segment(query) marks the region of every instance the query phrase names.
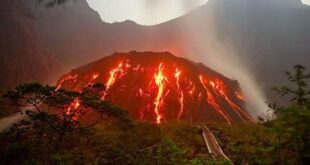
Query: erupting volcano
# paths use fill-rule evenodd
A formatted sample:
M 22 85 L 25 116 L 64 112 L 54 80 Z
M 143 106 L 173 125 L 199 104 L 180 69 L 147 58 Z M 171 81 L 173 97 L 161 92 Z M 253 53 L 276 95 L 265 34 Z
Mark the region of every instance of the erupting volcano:
M 216 72 L 200 64 L 181 58 L 176 57 L 168 52 L 159 53 L 147 52 L 133 52 L 127 53 L 116 53 L 112 55 L 95 62 L 73 70 L 69 73 L 63 76 L 57 83 L 57 89 L 63 88 L 77 91 L 81 91 L 86 86 L 96 83 L 101 83 L 106 85 L 106 92 L 102 92 L 102 100 L 110 100 L 115 104 L 128 111 L 130 116 L 136 119 L 150 121 L 159 124 L 163 122 L 178 119 L 192 121 L 192 122 L 205 121 L 224 122 L 228 124 L 243 122 L 245 123 L 253 121 L 252 117 L 246 112 L 242 92 L 237 81 L 231 80 Z

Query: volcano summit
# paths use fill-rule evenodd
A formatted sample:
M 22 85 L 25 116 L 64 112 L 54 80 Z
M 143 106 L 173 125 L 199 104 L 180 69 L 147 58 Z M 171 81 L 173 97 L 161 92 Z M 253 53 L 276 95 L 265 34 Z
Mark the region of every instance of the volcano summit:
M 106 85 L 106 92 L 102 92 L 102 99 L 106 99 L 128 111 L 130 116 L 136 119 L 150 121 L 158 124 L 165 121 L 180 119 L 194 122 L 201 121 L 205 121 L 224 122 L 228 124 L 242 122 L 247 123 L 253 121 L 252 117 L 246 112 L 244 99 L 237 81 L 231 80 L 201 64 L 177 57 L 167 52 L 160 53 L 148 52 L 137 52 L 133 51 L 129 53 L 117 53 L 76 69 L 65 75 L 57 82 L 57 89 L 62 88 L 78 91 L 89 85 L 96 83 L 101 83 Z

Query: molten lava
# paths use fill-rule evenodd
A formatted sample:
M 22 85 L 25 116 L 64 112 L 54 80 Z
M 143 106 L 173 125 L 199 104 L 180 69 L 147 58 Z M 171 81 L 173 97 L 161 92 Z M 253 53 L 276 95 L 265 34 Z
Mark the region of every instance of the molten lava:
M 130 116 L 137 119 L 150 121 L 159 124 L 165 121 L 178 119 L 192 121 L 207 121 L 224 122 L 228 124 L 239 122 L 252 122 L 253 120 L 244 109 L 244 98 L 242 97 L 238 82 L 231 80 L 216 72 L 202 65 L 180 58 L 175 57 L 169 53 L 159 53 L 145 52 L 143 53 L 135 52 L 129 53 L 117 53 L 93 63 L 74 70 L 64 76 L 57 82 L 57 89 L 64 88 L 79 91 L 86 86 L 96 83 L 102 83 L 106 85 L 106 91 L 103 92 L 102 99 L 110 100 L 115 104 L 129 111 Z M 76 99 L 68 109 L 77 109 L 80 105 Z
M 105 85 L 106 85 L 106 89 L 109 90 L 110 88 L 115 82 L 118 76 L 123 73 L 123 68 L 122 70 L 123 63 L 120 63 L 117 68 L 113 69 L 110 71 L 110 75 L 108 79 L 108 80 Z
M 156 115 L 156 123 L 159 124 L 161 123 L 161 119 L 164 117 L 160 114 L 163 106 L 164 100 L 163 94 L 164 90 L 164 80 L 166 79 L 163 74 L 163 64 L 161 63 L 158 68 L 158 70 L 156 74 L 155 75 L 155 82 L 157 86 L 158 90 L 157 95 L 154 101 L 154 105 L 155 105 L 154 111 Z
M 199 78 L 202 85 L 206 91 L 207 93 L 207 100 L 210 106 L 215 110 L 226 120 L 228 124 L 231 124 L 231 120 L 224 112 L 220 107 L 213 96 L 209 91 L 207 86 L 206 86 L 203 78 L 200 74 Z M 212 82 L 210 83 L 213 88 L 213 83 Z
M 184 96 L 183 91 L 180 86 L 180 80 L 181 70 L 180 70 L 177 68 L 175 72 L 176 84 L 177 84 L 178 92 L 180 96 L 179 97 L 180 107 L 179 112 L 177 118 L 177 119 L 181 119 L 180 118 L 183 113 L 184 109 Z

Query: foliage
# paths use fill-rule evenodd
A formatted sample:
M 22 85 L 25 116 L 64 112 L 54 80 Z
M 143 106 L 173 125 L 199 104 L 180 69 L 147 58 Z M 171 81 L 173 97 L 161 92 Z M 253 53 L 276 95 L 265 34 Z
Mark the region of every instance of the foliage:
M 291 98 L 289 104 L 282 107 L 272 106 L 275 110 L 276 119 L 270 120 L 264 123 L 252 124 L 251 125 L 237 124 L 231 126 L 215 124 L 209 124 L 213 131 L 220 140 L 220 144 L 224 151 L 233 162 L 237 164 L 305 164 L 310 161 L 310 151 L 309 147 L 310 135 L 310 125 L 308 121 L 310 120 L 309 97 L 309 91 L 307 83 L 309 78 L 309 74 L 306 74 L 304 66 L 296 65 L 293 72 L 286 72 L 289 82 L 293 83 L 292 85 L 279 87 L 274 89 L 279 95 Z
M 201 129 L 194 125 L 189 124 L 183 121 L 172 121 L 168 123 L 165 123 L 160 126 L 164 136 L 170 139 L 171 139 L 175 142 L 186 151 L 188 158 L 188 159 L 192 159 L 196 157 L 197 157 L 197 153 L 208 153 L 205 143 L 203 139 Z
M 307 83 L 310 78 L 310 74 L 305 73 L 306 68 L 300 65 L 296 65 L 294 68 L 294 72 L 286 72 L 289 81 L 295 85 L 293 87 L 285 86 L 275 89 L 279 95 L 292 97 L 290 101 L 293 105 L 288 107 L 280 108 L 279 111 L 276 111 L 278 117 L 273 123 L 273 128 L 278 135 L 278 144 L 277 148 L 278 154 L 278 159 L 280 162 L 284 161 L 282 154 L 285 153 L 295 158 L 293 159 L 287 160 L 287 163 L 298 163 L 302 162 L 304 163 L 310 161 L 310 148 L 309 150 L 310 142 L 310 124 L 306 121 L 310 121 L 310 91 Z
M 153 164 L 164 165 L 185 164 L 202 165 L 207 164 L 221 165 L 232 164 L 228 161 L 214 159 L 209 155 L 199 128 L 195 125 L 180 121 L 175 121 L 158 125 L 142 122 L 135 122 L 128 119 L 126 113 L 109 102 L 100 100 L 100 94 L 105 88 L 101 84 L 96 84 L 79 92 L 74 92 L 63 90 L 55 91 L 55 88 L 38 84 L 25 84 L 6 94 L 18 105 L 32 105 L 33 109 L 27 112 L 30 120 L 20 123 L 9 133 L 0 135 L 0 157 L 0 164 L 45 164 L 49 161 L 49 164 L 120 164 Z M 218 139 L 220 145 L 225 153 L 234 164 L 305 164 L 310 161 L 310 127 L 309 92 L 307 84 L 308 77 L 303 66 L 295 66 L 295 72 L 287 72 L 288 78 L 296 86 L 286 86 L 275 89 L 278 94 L 292 98 L 289 104 L 280 108 L 276 112 L 277 118 L 269 121 L 267 123 L 226 125 L 217 123 L 206 123 Z M 82 121 L 83 117 L 87 115 L 86 111 L 101 115 L 92 115 L 97 117 L 101 116 L 99 121 L 92 118 L 93 123 Z M 78 99 L 80 105 L 68 114 L 63 112 L 74 105 Z M 78 121 L 71 116 L 72 113 L 78 114 Z M 60 135 L 65 132 L 60 144 L 58 143 Z M 67 126 L 63 125 L 64 121 L 68 121 Z
M 305 73 L 305 67 L 304 67 L 300 65 L 296 65 L 295 67 L 294 65 L 294 72 L 288 72 L 287 70 L 286 74 L 288 79 L 291 83 L 295 83 L 293 87 L 287 86 L 283 86 L 279 88 L 274 88 L 274 89 L 277 93 L 278 94 L 283 96 L 287 96 L 291 97 L 291 102 L 296 103 L 296 104 L 299 108 L 303 109 L 305 108 L 310 109 L 310 91 L 308 88 L 308 87 L 307 83 L 310 78 L 310 73 Z
M 108 101 L 104 101 L 100 100 L 99 91 L 103 93 L 104 86 L 96 84 L 86 88 L 81 92 L 73 92 L 62 89 L 58 90 L 54 87 L 46 86 L 36 83 L 31 83 L 18 86 L 13 90 L 8 92 L 5 96 L 11 99 L 13 103 L 19 106 L 29 108 L 25 112 L 28 118 L 14 125 L 9 134 L 14 141 L 19 144 L 18 141 L 22 139 L 21 143 L 32 144 L 38 144 L 38 145 L 28 148 L 30 153 L 35 152 L 40 152 L 43 156 L 47 156 L 42 153 L 57 153 L 66 147 L 66 149 L 73 148 L 81 142 L 89 139 L 93 133 L 91 128 L 103 120 L 104 116 L 109 116 L 117 118 L 124 122 L 129 122 L 127 115 L 124 111 L 119 108 L 114 106 Z M 97 118 L 82 123 L 82 120 L 87 114 L 91 114 Z M 5 152 L 12 150 L 18 152 L 11 144 L 6 144 L 6 148 Z
M 6 96 L 12 100 L 14 104 L 24 107 L 30 107 L 26 112 L 29 119 L 16 124 L 11 131 L 5 134 L 0 134 L 0 154 L 0 164 L 90 164 L 117 164 L 121 162 L 125 164 L 206 164 L 208 161 L 206 154 L 206 150 L 201 133 L 197 127 L 188 123 L 176 122 L 160 126 L 149 123 L 141 122 L 133 122 L 127 118 L 127 113 L 116 107 L 109 102 L 100 100 L 100 95 L 104 91 L 105 87 L 100 84 L 96 84 L 86 88 L 80 92 L 67 91 L 62 89 L 58 90 L 52 87 L 34 83 L 21 85 L 14 90 L 8 92 Z M 93 119 L 94 116 L 99 119 Z
M 190 140 L 186 142 L 188 143 L 184 145 L 185 142 L 178 140 L 182 138 L 189 139 L 188 137 L 197 136 L 191 132 L 188 132 L 185 136 L 171 139 L 176 136 L 171 136 L 169 135 L 174 134 L 175 126 L 169 126 L 165 125 L 159 126 L 148 123 L 140 122 L 129 125 L 125 125 L 113 123 L 107 123 L 99 125 L 96 129 L 97 136 L 96 139 L 100 139 L 100 142 L 98 146 L 101 152 L 99 154 L 96 161 L 105 164 L 114 164 L 119 162 L 123 162 L 123 164 L 205 164 L 207 158 L 201 154 L 203 152 L 197 151 L 194 155 L 191 151 L 199 149 L 200 147 L 192 145 Z M 182 126 L 189 127 L 194 127 L 184 123 Z M 203 144 L 203 140 L 200 134 L 200 144 Z M 205 149 L 205 146 L 201 147 Z
M 231 126 L 214 124 L 209 124 L 209 126 L 213 131 L 215 135 L 219 138 L 221 147 L 227 155 L 234 163 L 239 164 L 274 164 L 275 162 L 273 150 L 275 146 L 275 142 L 276 136 L 272 130 L 263 126 L 258 124 L 256 125 L 252 124 L 250 125 L 240 124 L 236 124 Z
M 310 148 L 309 150 L 310 144 L 309 145 L 310 137 L 310 125 L 308 121 L 310 120 L 310 113 L 308 110 L 302 109 L 298 107 L 287 107 L 289 108 L 282 109 L 278 117 L 273 123 L 272 127 L 273 131 L 277 134 L 277 141 L 275 150 L 277 154 L 277 158 L 279 162 L 284 162 L 288 164 L 298 164 L 308 162 L 310 159 Z M 285 159 L 289 155 L 292 159 Z

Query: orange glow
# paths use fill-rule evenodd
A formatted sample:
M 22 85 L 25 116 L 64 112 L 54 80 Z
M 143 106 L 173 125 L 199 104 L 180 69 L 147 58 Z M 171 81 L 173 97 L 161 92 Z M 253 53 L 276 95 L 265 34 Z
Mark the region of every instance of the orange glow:
M 78 76 L 76 74 L 74 75 L 68 75 L 66 76 L 62 79 L 60 81 L 58 84 L 57 86 L 56 84 L 56 88 L 55 91 L 58 91 L 62 86 L 64 82 L 72 80 L 76 80 Z
M 80 101 L 78 100 L 76 100 L 74 104 L 74 109 L 76 109 L 80 107 Z
M 207 93 L 207 100 L 210 106 L 212 106 L 214 110 L 215 109 L 227 122 L 227 123 L 231 125 L 231 123 L 232 125 L 231 120 L 224 112 L 220 107 L 211 93 L 209 92 L 207 87 L 203 79 L 202 75 L 200 75 L 199 78 L 202 85 L 206 91 Z
M 84 86 L 85 89 L 85 87 L 93 85 L 94 81 L 99 77 L 99 74 L 94 74 L 91 76 L 91 80 Z
M 236 91 L 235 94 L 237 98 L 243 101 L 245 100 L 243 96 L 242 96 L 240 92 Z
M 234 109 L 242 120 L 246 123 L 247 123 L 247 120 L 242 117 L 241 114 L 242 114 L 249 120 L 253 122 L 254 122 L 252 118 L 241 109 L 238 105 L 234 103 L 225 95 L 224 96 L 225 100 L 228 102 L 232 109 Z
M 116 81 L 118 79 L 123 76 L 124 73 L 125 75 L 125 72 L 123 68 L 123 64 L 121 61 L 118 66 L 110 71 L 109 76 L 105 85 L 106 85 L 106 91 L 108 91 L 111 87 Z M 107 94 L 107 93 L 108 92 L 104 92 L 101 98 L 101 100 L 105 100 L 105 98 Z M 125 67 L 128 68 L 131 66 L 126 64 Z
M 72 117 L 73 120 L 78 120 L 78 116 L 77 112 L 79 107 L 80 107 L 80 100 L 77 98 L 71 103 L 70 104 L 66 111 L 66 115 L 69 115 L 67 116 Z
M 123 71 L 122 69 L 123 63 L 120 63 L 117 68 L 113 69 L 110 71 L 110 75 L 107 81 L 106 86 L 106 90 L 109 90 L 110 88 L 115 82 L 117 78 L 117 72 L 121 72 Z
M 180 118 L 182 115 L 184 111 L 184 97 L 183 90 L 181 89 L 179 81 L 180 81 L 181 70 L 180 70 L 177 68 L 175 72 L 176 83 L 177 85 L 179 95 L 180 95 L 178 99 L 180 104 L 180 108 L 178 114 L 177 119 L 181 119 Z
M 230 106 L 236 113 L 243 122 L 247 123 L 248 120 L 254 122 L 252 118 L 240 107 L 230 99 L 229 98 L 225 91 L 225 85 L 222 81 L 218 80 L 217 79 L 214 86 L 212 86 L 213 83 L 214 85 L 214 83 L 210 81 L 210 86 L 211 86 L 215 89 L 216 89 L 219 94 L 223 97 Z
M 104 100 L 108 99 L 114 104 L 128 110 L 130 117 L 147 121 L 151 121 L 158 124 L 175 119 L 181 119 L 194 121 L 197 120 L 207 120 L 224 122 L 230 124 L 237 122 L 250 122 L 251 118 L 243 108 L 243 102 L 239 101 L 244 99 L 240 92 L 240 88 L 230 81 L 225 81 L 223 76 L 216 77 L 212 76 L 208 77 L 208 72 L 202 72 L 196 68 L 186 64 L 168 60 L 158 61 L 156 60 L 147 62 L 148 58 L 139 59 L 127 58 L 131 60 L 117 58 L 111 68 L 110 62 L 97 65 L 87 72 L 84 70 L 75 70 L 68 74 L 58 81 L 56 90 L 64 88 L 80 92 L 86 87 L 96 82 L 105 84 L 105 90 L 100 91 L 100 98 Z M 76 112 L 81 108 L 80 101 L 78 98 L 67 106 L 65 113 L 69 115 Z M 205 116 L 205 109 L 210 110 L 211 116 Z
M 98 78 L 99 76 L 99 74 L 95 74 L 92 76 L 92 80 L 94 80 Z
M 190 95 L 193 95 L 195 91 L 195 87 L 196 88 L 194 84 L 193 86 L 189 92 Z
M 156 117 L 156 123 L 159 124 L 160 124 L 163 117 L 162 116 L 160 112 L 161 108 L 162 108 L 164 99 L 163 98 L 164 86 L 164 82 L 165 76 L 163 74 L 163 64 L 161 63 L 158 68 L 158 70 L 156 74 L 155 75 L 155 82 L 157 86 L 158 90 L 157 95 L 154 102 L 155 107 L 154 110 Z

